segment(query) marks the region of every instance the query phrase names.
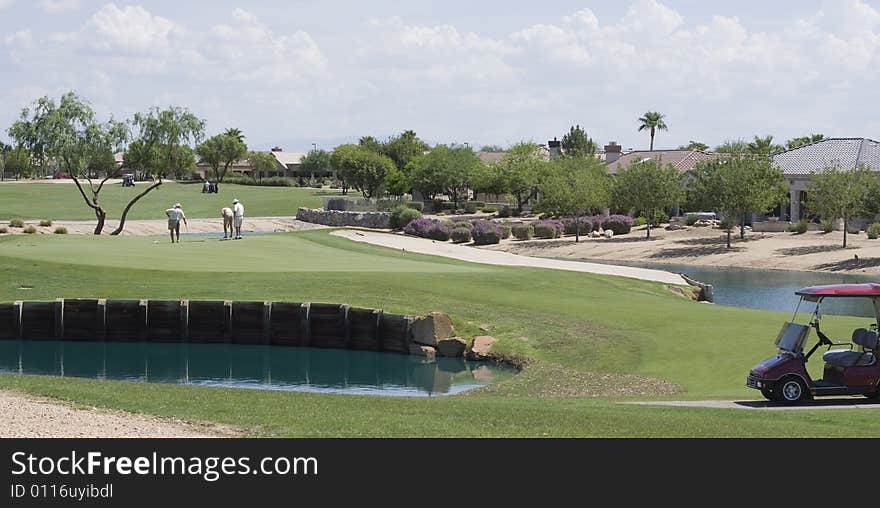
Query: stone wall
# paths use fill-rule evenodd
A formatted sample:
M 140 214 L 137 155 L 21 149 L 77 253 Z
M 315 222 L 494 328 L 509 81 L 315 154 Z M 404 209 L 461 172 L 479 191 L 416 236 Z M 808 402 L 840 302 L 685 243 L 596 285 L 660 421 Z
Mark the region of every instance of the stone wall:
M 365 212 L 299 208 L 296 219 L 305 222 L 337 227 L 351 226 L 375 229 L 390 229 L 390 213 L 386 212 Z

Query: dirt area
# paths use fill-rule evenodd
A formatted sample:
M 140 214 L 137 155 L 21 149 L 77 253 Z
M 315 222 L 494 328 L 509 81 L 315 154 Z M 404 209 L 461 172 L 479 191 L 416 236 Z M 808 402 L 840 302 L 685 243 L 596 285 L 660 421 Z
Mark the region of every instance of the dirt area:
M 242 229 L 242 233 L 263 233 L 297 231 L 322 228 L 326 226 L 297 221 L 294 217 L 245 217 Z M 168 235 L 167 220 L 127 220 L 122 236 L 137 236 Z M 68 234 L 93 234 L 95 226 L 95 220 L 86 221 L 53 221 L 52 226 L 40 226 L 38 221 L 25 221 L 25 226 L 31 225 L 37 230 L 37 234 L 53 234 L 55 228 L 62 226 L 68 230 Z M 217 233 L 222 235 L 223 227 L 221 219 L 188 219 L 188 226 L 181 226 L 181 233 Z M 118 221 L 108 219 L 105 224 L 104 234 L 110 234 L 118 225 Z M 8 234 L 24 234 L 22 228 L 16 228 L 8 227 Z
M 669 263 L 729 267 L 880 274 L 880 240 L 868 240 L 864 232 L 857 234 L 848 234 L 847 249 L 842 248 L 843 233 L 838 231 L 827 234 L 811 230 L 803 234 L 783 233 L 747 233 L 743 241 L 734 234 L 730 250 L 726 247 L 724 231 L 710 227 L 688 227 L 677 231 L 654 229 L 650 240 L 646 240 L 644 228 L 634 229 L 631 233 L 611 238 L 581 238 L 581 242 L 576 244 L 573 237 L 551 240 L 518 241 L 510 239 L 483 249 L 508 252 L 528 256 L 575 260 L 638 261 L 656 263 Z
M 666 271 L 591 263 L 546 259 L 513 254 L 505 252 L 473 248 L 468 246 L 395 234 L 365 230 L 348 229 L 335 231 L 331 234 L 344 237 L 354 241 L 369 243 L 411 252 L 448 257 L 471 262 L 508 266 L 517 266 L 556 269 L 626 277 L 680 285 L 686 284 L 681 276 Z
M 49 399 L 11 392 L 0 391 L 0 438 L 183 438 L 234 437 L 241 434 L 235 428 L 206 424 L 200 424 L 135 415 L 119 411 L 111 411 L 94 408 L 86 409 L 75 408 Z

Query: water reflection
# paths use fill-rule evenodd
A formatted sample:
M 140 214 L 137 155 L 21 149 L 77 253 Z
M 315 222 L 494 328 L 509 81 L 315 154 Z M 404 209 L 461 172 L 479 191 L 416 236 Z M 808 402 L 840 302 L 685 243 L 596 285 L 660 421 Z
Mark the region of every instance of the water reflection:
M 513 375 L 513 370 L 484 362 L 472 362 L 461 359 L 441 358 L 429 361 L 419 357 L 363 351 L 266 346 L 211 344 L 191 344 L 35 341 L 0 341 L 0 373 L 17 373 L 51 375 L 148 382 L 172 383 L 298 391 L 367 394 L 393 396 L 425 396 L 454 394 L 502 380 Z

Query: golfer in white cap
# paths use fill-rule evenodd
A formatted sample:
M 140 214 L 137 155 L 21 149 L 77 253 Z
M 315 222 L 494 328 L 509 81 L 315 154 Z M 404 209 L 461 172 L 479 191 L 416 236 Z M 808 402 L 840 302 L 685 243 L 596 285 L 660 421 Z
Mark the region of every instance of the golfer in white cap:
M 241 239 L 241 229 L 243 221 L 244 213 L 244 207 L 238 199 L 233 199 L 233 223 L 235 230 L 235 235 L 234 239 Z
M 168 219 L 168 227 L 170 234 L 172 244 L 175 242 L 175 232 L 179 244 L 180 226 L 181 219 L 188 226 L 185 215 L 180 203 L 176 203 L 173 207 L 166 210 L 165 212 Z

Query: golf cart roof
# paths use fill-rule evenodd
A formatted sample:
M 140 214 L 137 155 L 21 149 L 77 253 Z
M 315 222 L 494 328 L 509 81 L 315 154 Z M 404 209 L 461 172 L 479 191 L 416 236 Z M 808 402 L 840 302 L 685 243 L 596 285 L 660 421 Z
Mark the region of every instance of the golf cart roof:
M 880 284 L 874 283 L 863 283 L 861 284 L 842 284 L 814 286 L 803 288 L 795 292 L 796 295 L 805 297 L 809 300 L 814 301 L 820 297 L 880 297 Z

